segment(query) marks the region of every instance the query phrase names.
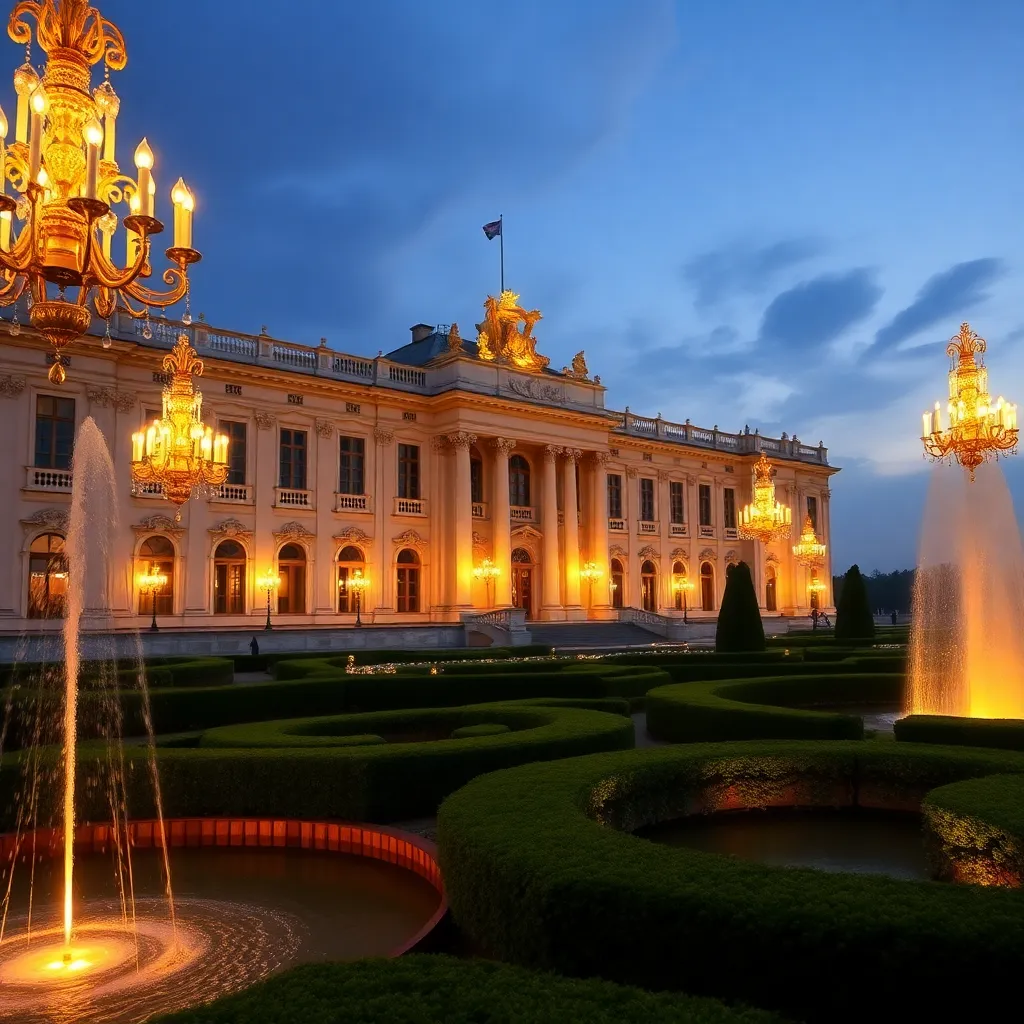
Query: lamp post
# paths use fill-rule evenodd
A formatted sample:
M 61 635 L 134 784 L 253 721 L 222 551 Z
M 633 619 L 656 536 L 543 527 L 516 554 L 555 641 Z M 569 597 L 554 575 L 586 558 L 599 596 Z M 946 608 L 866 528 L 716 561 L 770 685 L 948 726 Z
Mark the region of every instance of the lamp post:
M 354 589 L 356 600 L 356 614 L 355 627 L 362 627 L 361 614 L 361 609 L 362 593 L 370 584 L 369 579 L 364 576 L 362 570 L 357 568 L 353 572 L 347 583 L 348 587 Z
M 272 629 L 271 616 L 271 594 L 279 585 L 279 576 L 269 569 L 257 579 L 257 587 L 266 591 L 266 619 L 265 630 L 268 631 Z
M 673 588 L 675 592 L 682 594 L 683 610 L 683 618 L 684 624 L 688 624 L 688 593 L 696 587 L 686 574 L 675 576 L 673 580 Z
M 588 582 L 588 613 L 592 607 L 592 597 L 593 585 L 595 581 L 603 577 L 604 573 L 594 560 L 588 560 L 580 570 L 580 577 Z
M 150 596 L 152 604 L 152 619 L 150 627 L 150 632 L 160 631 L 156 619 L 156 595 L 168 583 L 168 577 L 160 572 L 158 564 L 152 563 L 147 573 L 139 574 L 138 583 L 140 590 Z
M 477 579 L 483 579 L 485 583 L 487 599 L 487 604 L 489 608 L 493 606 L 492 595 L 492 589 L 495 578 L 500 575 L 501 569 L 494 564 L 490 558 L 484 558 L 481 564 L 473 569 L 473 576 Z

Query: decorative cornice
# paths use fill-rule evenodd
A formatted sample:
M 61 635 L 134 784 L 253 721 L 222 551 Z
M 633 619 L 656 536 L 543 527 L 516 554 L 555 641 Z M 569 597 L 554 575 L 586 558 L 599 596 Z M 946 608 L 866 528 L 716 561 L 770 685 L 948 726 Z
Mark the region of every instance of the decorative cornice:
M 504 382 L 507 389 L 517 395 L 536 401 L 562 405 L 565 401 L 565 391 L 562 387 L 528 378 L 510 377 Z
M 276 416 L 268 411 L 262 410 L 256 410 L 254 414 L 254 419 L 259 430 L 270 430 L 276 423 Z
M 137 524 L 132 526 L 132 530 L 137 534 L 146 534 L 157 533 L 166 534 L 177 540 L 187 532 L 171 518 L 162 514 L 156 514 L 143 519 Z
M 766 563 L 775 565 L 779 564 L 779 559 L 778 555 L 774 552 L 769 552 L 765 557 L 765 561 Z
M 282 525 L 281 530 L 274 531 L 273 536 L 278 543 L 285 540 L 309 540 L 314 539 L 316 535 L 307 529 L 301 522 L 295 521 L 291 521 Z
M 632 466 L 626 466 L 625 473 L 627 478 L 631 480 L 636 478 L 637 474 L 637 468 Z
M 738 563 L 739 559 L 737 552 L 733 549 L 728 549 L 725 554 L 725 561 L 727 565 L 730 565 Z
M 453 449 L 460 450 L 467 450 L 477 443 L 477 435 L 466 431 L 459 431 L 444 435 L 447 442 Z
M 428 542 L 416 531 L 410 529 L 395 537 L 391 541 L 396 548 L 412 548 L 419 552 L 425 551 Z
M 351 526 L 339 533 L 333 536 L 333 541 L 341 545 L 350 544 L 365 545 L 372 544 L 372 537 L 357 527 Z
M 544 449 L 545 457 L 545 461 L 553 463 L 557 460 L 558 456 L 562 454 L 563 448 L 557 445 L 546 445 Z
M 251 540 L 254 532 L 238 519 L 230 518 L 222 521 L 215 526 L 208 529 L 208 533 L 217 538 Z
M 46 527 L 64 532 L 68 529 L 69 521 L 69 510 L 65 508 L 44 508 L 21 520 L 23 526 L 30 529 L 41 527 Z
M 620 545 L 616 544 L 609 547 L 609 558 L 621 558 L 623 559 L 628 558 L 628 552 Z
M 670 471 L 663 469 L 658 469 L 656 472 L 657 480 L 662 483 L 669 482 L 671 475 Z
M 717 560 L 717 551 L 713 548 L 708 547 L 702 550 L 699 555 L 698 561 L 713 561 Z
M 490 556 L 490 546 L 484 537 L 476 531 L 472 532 L 472 546 L 474 559 L 482 559 Z
M 90 402 L 101 407 L 113 406 L 117 411 L 126 412 L 134 408 L 138 396 L 133 392 L 121 392 L 109 387 L 87 387 L 86 392 L 87 397 Z
M 508 458 L 511 452 L 516 448 L 517 441 L 514 439 L 498 437 L 491 440 L 491 446 L 499 453 Z
M 5 375 L 0 377 L 0 396 L 10 398 L 18 397 L 23 391 L 26 385 L 26 377 L 19 375 Z
M 672 561 L 681 560 L 688 563 L 689 557 L 688 552 L 682 548 L 675 548 L 670 555 Z
M 374 426 L 374 439 L 377 446 L 384 447 L 388 447 L 394 442 L 394 432 L 380 426 Z
M 542 539 L 543 534 L 534 527 L 528 524 L 522 524 L 511 531 L 510 537 L 522 540 L 538 541 Z
M 318 435 L 323 439 L 328 440 L 332 438 L 334 433 L 334 425 L 332 421 L 321 419 L 317 419 L 315 423 L 315 428 Z
M 653 560 L 655 561 L 660 559 L 660 552 L 652 545 L 648 544 L 639 550 L 638 556 L 641 561 L 648 560 Z

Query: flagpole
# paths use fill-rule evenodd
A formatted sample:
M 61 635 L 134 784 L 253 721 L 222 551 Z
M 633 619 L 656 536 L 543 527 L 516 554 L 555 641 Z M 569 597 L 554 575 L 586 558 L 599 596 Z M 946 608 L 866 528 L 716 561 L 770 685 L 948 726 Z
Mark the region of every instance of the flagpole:
M 503 215 L 499 215 L 499 228 L 500 250 L 500 283 L 501 287 L 500 294 L 504 292 L 504 272 L 503 249 L 503 241 L 504 237 L 503 226 Z

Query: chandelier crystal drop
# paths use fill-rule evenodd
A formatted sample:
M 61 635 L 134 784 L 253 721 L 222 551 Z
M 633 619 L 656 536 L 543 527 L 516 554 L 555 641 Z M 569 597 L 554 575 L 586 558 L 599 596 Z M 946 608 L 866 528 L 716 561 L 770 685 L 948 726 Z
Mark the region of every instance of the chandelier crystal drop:
M 741 538 L 758 540 L 766 545 L 774 540 L 782 539 L 790 534 L 792 519 L 791 509 L 776 500 L 772 466 L 763 452 L 753 468 L 753 501 L 742 508 L 738 530 Z
M 792 551 L 797 563 L 807 568 L 815 568 L 823 565 L 827 548 L 824 543 L 819 542 L 809 513 L 805 518 L 799 542 L 792 547 Z
M 49 379 L 55 385 L 67 379 L 62 350 L 88 330 L 94 315 L 107 320 L 120 302 L 133 316 L 142 316 L 149 307 L 165 308 L 182 300 L 188 292 L 188 268 L 202 257 L 192 246 L 193 195 L 181 179 L 171 188 L 175 238 L 165 254 L 172 265 L 161 275 L 167 291 L 154 290 L 142 283 L 152 276 L 151 240 L 165 228 L 155 215 L 154 153 L 144 138 L 135 151 L 136 176 L 123 173 L 115 157 L 115 133 L 120 101 L 107 78 L 92 91 L 91 67 L 103 60 L 106 71 L 123 69 L 128 61 L 121 31 L 84 0 L 20 0 L 7 23 L 9 37 L 29 52 L 34 34 L 28 18 L 35 20 L 35 40 L 47 57 L 41 80 L 28 58 L 13 74 L 17 103 L 13 143 L 7 141 L 9 122 L 0 109 L 0 305 L 14 305 L 26 292 L 31 302 L 29 321 L 55 348 Z M 122 208 L 123 261 L 111 253 L 119 222 L 115 209 Z
M 171 375 L 170 383 L 163 389 L 162 415 L 144 431 L 132 434 L 133 449 L 131 472 L 135 485 L 160 484 L 164 498 L 177 505 L 176 520 L 181 518 L 181 507 L 199 489 L 224 483 L 228 473 L 228 438 L 224 435 L 213 436 L 213 430 L 202 422 L 202 393 L 194 389 L 193 377 L 202 375 L 203 365 L 190 345 L 186 335 L 181 334 L 171 353 L 163 359 L 163 370 Z
M 984 462 L 998 457 L 1000 453 L 1015 453 L 1018 441 L 1017 406 L 1000 397 L 993 403 L 989 394 L 987 370 L 979 357 L 986 351 L 988 343 L 963 322 L 959 334 L 950 339 L 946 352 L 954 361 L 949 372 L 948 427 L 943 427 L 940 401 L 936 402 L 933 411 L 923 413 L 923 442 L 926 454 L 936 461 L 952 457 L 968 472 L 973 482 L 976 469 Z

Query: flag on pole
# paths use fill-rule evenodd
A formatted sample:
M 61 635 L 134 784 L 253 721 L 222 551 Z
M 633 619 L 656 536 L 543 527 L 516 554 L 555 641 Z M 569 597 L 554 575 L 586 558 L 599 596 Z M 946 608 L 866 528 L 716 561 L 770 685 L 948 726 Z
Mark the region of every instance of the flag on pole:
M 483 225 L 483 230 L 488 240 L 493 240 L 493 238 L 502 235 L 502 222 L 500 219 Z

